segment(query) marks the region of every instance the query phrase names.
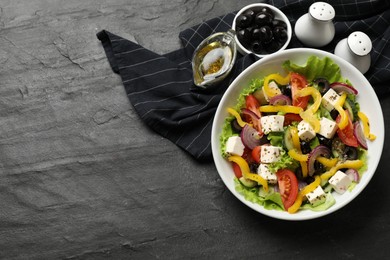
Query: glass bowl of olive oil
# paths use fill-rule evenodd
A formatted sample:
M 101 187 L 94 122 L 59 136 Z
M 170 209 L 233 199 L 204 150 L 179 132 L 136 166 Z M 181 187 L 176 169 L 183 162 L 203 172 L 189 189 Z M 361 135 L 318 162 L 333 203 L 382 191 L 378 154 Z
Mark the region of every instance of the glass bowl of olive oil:
M 236 44 L 234 38 L 236 33 L 232 30 L 225 32 L 219 32 L 211 35 L 202 41 L 195 50 L 192 59 L 192 65 L 194 81 L 195 85 L 199 87 L 206 88 L 215 84 L 223 80 L 230 72 L 234 64 L 236 57 Z

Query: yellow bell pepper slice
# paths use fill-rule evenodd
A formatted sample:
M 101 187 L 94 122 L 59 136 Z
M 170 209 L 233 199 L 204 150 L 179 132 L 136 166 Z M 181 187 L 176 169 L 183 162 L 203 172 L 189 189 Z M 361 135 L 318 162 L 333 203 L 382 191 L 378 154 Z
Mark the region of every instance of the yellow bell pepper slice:
M 300 140 L 299 141 L 298 131 L 296 127 L 290 127 L 290 132 L 292 136 L 292 140 L 294 148 L 300 153 L 301 153 Z M 305 161 L 301 161 L 299 162 L 301 167 L 303 177 L 307 177 L 308 171 L 307 163 Z
M 298 131 L 296 127 L 290 127 L 290 131 L 291 135 L 294 148 L 298 150 L 300 153 L 301 151 L 300 142 L 298 134 Z
M 335 166 L 338 161 L 338 160 L 339 159 L 335 158 L 330 159 L 325 157 L 320 156 L 315 159 L 326 167 L 329 168 L 330 168 L 334 166 Z
M 312 114 L 316 113 L 319 108 L 321 104 L 322 97 L 321 94 L 316 88 L 312 87 L 307 87 L 299 90 L 296 95 L 298 96 L 296 97 L 312 96 L 314 103 L 306 110 L 310 110 L 312 113 Z
M 315 114 L 319 108 L 321 104 L 322 97 L 319 91 L 313 87 L 308 87 L 301 89 L 295 94 L 299 97 L 309 96 L 309 95 L 313 97 L 314 103 L 307 108 L 306 110 L 301 112 L 300 115 L 302 118 L 304 120 L 311 124 L 311 125 L 316 133 L 318 133 L 320 129 L 320 123 L 318 119 Z
M 303 154 L 299 152 L 295 149 L 290 149 L 292 150 L 288 151 L 289 156 L 296 160 L 300 162 L 306 162 L 308 160 L 308 156 L 307 154 Z
M 372 141 L 376 139 L 376 136 L 370 132 L 370 126 L 368 117 L 362 112 L 360 110 L 358 113 L 358 117 L 359 117 L 361 121 L 363 126 L 363 130 L 364 136 L 368 139 Z
M 326 172 L 324 173 L 320 176 L 322 181 L 325 182 L 330 178 L 339 170 L 345 168 L 352 168 L 357 170 L 358 169 L 362 167 L 364 163 L 363 162 L 362 160 L 346 160 L 346 161 L 338 163 Z
M 292 206 L 288 208 L 288 212 L 292 214 L 298 211 L 303 201 L 304 196 L 309 193 L 316 189 L 321 183 L 321 180 L 319 176 L 317 175 L 312 183 L 303 188 L 298 194 L 297 198 Z
M 227 108 L 227 111 L 236 118 L 236 119 L 238 123 L 241 127 L 244 127 L 247 123 L 243 121 L 240 115 L 237 111 L 232 108 Z
M 316 116 L 309 110 L 306 110 L 300 113 L 301 118 L 307 122 L 312 126 L 314 131 L 317 133 L 320 131 L 320 122 Z
M 347 95 L 346 93 L 343 93 L 336 104 L 335 103 L 335 108 L 339 113 L 341 117 L 341 119 L 339 123 L 338 124 L 339 129 L 343 130 L 348 125 L 349 121 L 349 120 L 348 116 L 346 112 L 343 108 L 343 105 L 346 99 Z
M 266 180 L 259 175 L 257 174 L 251 173 L 250 170 L 248 163 L 240 156 L 233 155 L 235 156 L 230 156 L 228 157 L 228 161 L 234 162 L 238 164 L 242 172 L 244 178 L 249 179 L 255 181 L 259 184 L 262 185 L 265 191 L 268 192 L 268 184 Z
M 276 106 L 270 105 L 264 105 L 266 106 L 262 106 L 259 108 L 260 112 L 264 112 L 268 113 L 273 112 L 280 112 L 289 113 L 300 114 L 303 110 L 302 108 L 294 106 L 288 105 L 274 105 Z
M 276 74 L 271 74 L 265 77 L 263 89 L 266 95 L 266 96 L 270 98 L 280 94 L 280 90 L 278 91 L 275 90 L 270 88 L 269 83 L 269 82 L 273 80 L 277 83 L 281 85 L 287 85 L 290 81 L 290 74 L 289 74 L 285 77 L 284 77 L 279 74 L 274 73 Z

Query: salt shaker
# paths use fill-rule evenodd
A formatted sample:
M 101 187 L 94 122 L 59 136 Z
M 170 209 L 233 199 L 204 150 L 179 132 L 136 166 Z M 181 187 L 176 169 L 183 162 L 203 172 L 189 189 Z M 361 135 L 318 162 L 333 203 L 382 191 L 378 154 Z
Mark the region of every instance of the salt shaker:
M 326 45 L 332 41 L 334 37 L 335 33 L 335 28 L 333 23 L 333 19 L 335 16 L 335 11 L 333 7 L 329 4 L 325 2 L 315 2 L 309 7 L 309 11 L 298 19 L 296 23 L 294 28 L 295 34 L 300 41 L 305 45 L 311 47 L 321 47 Z
M 347 38 L 343 39 L 336 45 L 334 53 L 338 56 L 344 59 L 353 65 L 363 74 L 369 70 L 371 64 L 371 60 L 370 53 L 372 49 L 372 43 L 369 37 L 364 33 L 360 31 L 356 31 L 351 33 Z

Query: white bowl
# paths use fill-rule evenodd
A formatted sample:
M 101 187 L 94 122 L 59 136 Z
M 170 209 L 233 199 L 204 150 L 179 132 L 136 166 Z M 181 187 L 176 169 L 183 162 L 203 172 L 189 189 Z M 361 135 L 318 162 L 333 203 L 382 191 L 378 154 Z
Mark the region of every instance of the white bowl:
M 275 17 L 275 19 L 281 20 L 285 22 L 287 26 L 287 39 L 285 43 L 278 51 L 274 52 L 275 53 L 283 50 L 286 49 L 291 40 L 292 34 L 292 29 L 291 24 L 289 20 L 285 14 L 279 9 L 271 5 L 263 3 L 258 3 L 254 4 L 251 4 L 244 7 L 237 13 L 233 21 L 232 25 L 232 29 L 236 31 L 236 21 L 237 17 L 249 9 L 257 8 L 266 7 L 270 8 L 274 13 Z M 252 53 L 261 58 L 268 56 L 269 54 L 261 55 L 263 54 L 258 54 L 254 53 L 243 46 L 235 35 L 235 39 L 237 46 L 237 50 L 243 55 L 249 54 Z
M 288 220 L 304 220 L 318 218 L 334 212 L 346 205 L 362 192 L 373 176 L 380 160 L 384 143 L 384 121 L 381 106 L 374 90 L 366 78 L 353 66 L 341 58 L 330 53 L 314 49 L 302 48 L 286 50 L 270 55 L 260 60 L 253 64 L 240 74 L 231 84 L 223 96 L 217 109 L 213 123 L 212 130 L 211 141 L 213 158 L 218 172 L 223 181 L 230 191 L 240 200 L 245 204 L 256 211 L 268 216 L 279 219 Z M 227 108 L 235 105 L 238 97 L 242 89 L 246 88 L 252 79 L 256 77 L 262 77 L 275 72 L 284 73 L 281 66 L 284 61 L 289 60 L 297 64 L 305 64 L 308 57 L 313 55 L 322 58 L 326 56 L 330 58 L 339 65 L 343 77 L 349 79 L 353 86 L 359 91 L 358 100 L 361 110 L 367 115 L 370 120 L 371 132 L 377 136 L 376 140 L 372 141 L 368 141 L 368 161 L 367 170 L 363 175 L 360 181 L 351 192 L 348 191 L 341 195 L 336 193 L 332 193 L 336 201 L 334 205 L 327 210 L 318 212 L 307 210 L 300 210 L 294 214 L 290 214 L 284 211 L 268 210 L 257 204 L 248 201 L 235 190 L 234 177 L 235 176 L 230 162 L 223 158 L 220 153 L 220 136 L 225 118 L 228 117 Z

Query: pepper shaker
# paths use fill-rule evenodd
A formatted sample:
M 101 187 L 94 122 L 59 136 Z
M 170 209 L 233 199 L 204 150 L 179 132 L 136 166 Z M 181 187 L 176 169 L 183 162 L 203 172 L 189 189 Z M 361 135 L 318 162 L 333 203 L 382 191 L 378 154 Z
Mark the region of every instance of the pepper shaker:
M 344 59 L 353 65 L 363 74 L 369 70 L 371 64 L 371 60 L 370 53 L 372 49 L 372 43 L 369 37 L 364 33 L 360 31 L 356 31 L 351 33 L 347 38 L 343 39 L 336 45 L 334 53 L 338 56 Z
M 320 47 L 324 46 L 328 44 L 333 40 L 335 33 L 335 28 L 333 23 L 333 19 L 335 16 L 335 11 L 333 7 L 329 4 L 325 2 L 315 2 L 309 7 L 309 11 L 298 19 L 296 23 L 294 28 L 295 34 L 300 41 L 305 45 L 311 47 Z

